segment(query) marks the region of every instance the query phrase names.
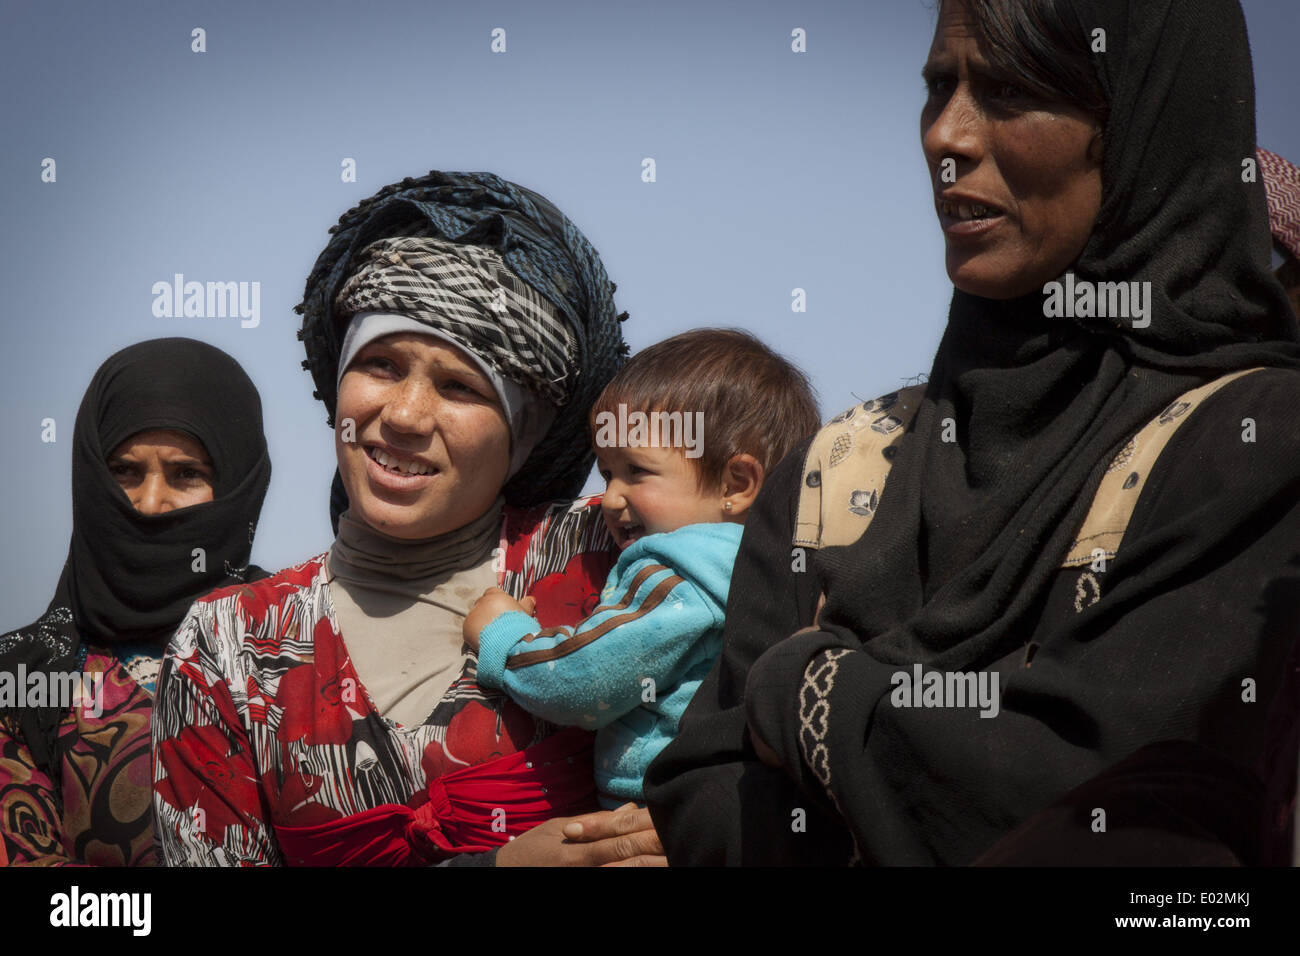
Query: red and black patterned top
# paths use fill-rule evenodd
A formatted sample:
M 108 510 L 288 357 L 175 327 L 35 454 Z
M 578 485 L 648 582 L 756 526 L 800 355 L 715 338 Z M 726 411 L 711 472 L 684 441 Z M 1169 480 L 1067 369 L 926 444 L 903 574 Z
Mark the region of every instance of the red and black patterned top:
M 57 865 L 80 864 L 107 866 L 153 865 L 157 861 L 150 803 L 150 729 L 151 697 L 110 650 L 89 647 L 83 669 L 86 674 L 103 674 L 102 700 L 96 714 L 77 706 L 69 707 L 59 726 L 59 749 L 62 756 L 60 786 L 37 764 L 19 730 L 0 722 L 0 865 Z
M 354 669 L 334 615 L 323 555 L 261 581 L 219 590 L 196 603 L 180 626 L 164 661 L 154 715 L 154 801 L 160 846 L 167 865 L 277 865 L 307 863 L 421 864 L 501 843 L 546 817 L 595 807 L 588 735 L 557 746 L 556 728 L 531 716 L 503 695 L 478 688 L 472 656 L 425 723 L 412 728 L 380 716 Z M 595 497 L 504 514 L 502 586 L 516 597 L 532 593 L 544 624 L 573 624 L 591 613 L 615 555 Z M 512 805 L 511 794 L 521 781 L 532 800 Z M 531 747 L 557 767 L 533 767 Z

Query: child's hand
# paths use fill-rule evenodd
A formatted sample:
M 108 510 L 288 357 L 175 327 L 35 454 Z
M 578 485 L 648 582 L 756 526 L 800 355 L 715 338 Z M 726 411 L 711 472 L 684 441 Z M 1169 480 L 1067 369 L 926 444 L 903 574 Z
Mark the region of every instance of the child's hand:
M 463 627 L 463 636 L 466 644 L 477 654 L 479 643 L 479 634 L 495 618 L 510 611 L 520 611 L 531 616 L 534 612 L 535 602 L 533 598 L 527 596 L 521 604 L 498 586 L 487 589 L 474 605 L 466 617 Z

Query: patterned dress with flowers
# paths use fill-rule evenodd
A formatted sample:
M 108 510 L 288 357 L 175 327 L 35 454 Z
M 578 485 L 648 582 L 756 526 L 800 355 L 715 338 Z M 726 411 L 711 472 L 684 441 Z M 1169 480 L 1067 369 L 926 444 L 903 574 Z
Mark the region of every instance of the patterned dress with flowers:
M 95 708 L 69 707 L 60 722 L 58 736 L 60 778 L 57 782 L 36 762 L 19 729 L 0 722 L 0 865 L 76 865 L 121 866 L 153 865 L 157 862 L 150 804 L 150 718 L 152 703 L 148 670 L 134 666 L 137 660 L 107 648 L 86 648 L 84 674 L 102 676 L 101 700 Z
M 336 622 L 322 555 L 257 583 L 219 590 L 196 603 L 180 626 L 165 659 L 154 716 L 154 800 L 160 845 L 168 865 L 427 864 L 460 852 L 497 845 L 537 823 L 537 805 L 531 815 L 498 808 L 525 776 L 556 814 L 595 808 L 589 734 L 558 729 L 531 716 L 503 695 L 477 687 L 473 657 L 424 723 L 410 728 L 379 715 L 357 675 Z M 574 624 L 592 611 L 615 556 L 595 498 L 505 513 L 502 536 L 505 559 L 500 584 L 515 597 L 533 594 L 540 619 L 549 624 Z M 541 786 L 531 777 L 555 760 Z

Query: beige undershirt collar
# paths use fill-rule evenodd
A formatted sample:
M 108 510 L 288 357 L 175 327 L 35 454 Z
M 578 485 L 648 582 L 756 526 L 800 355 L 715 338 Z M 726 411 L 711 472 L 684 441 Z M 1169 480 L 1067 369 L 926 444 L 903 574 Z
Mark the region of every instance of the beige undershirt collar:
M 431 539 L 408 541 L 385 534 L 347 512 L 340 517 L 338 534 L 326 561 L 331 600 L 340 632 L 356 672 L 380 714 L 405 726 L 421 725 L 461 671 L 466 657 L 461 628 L 468 610 L 486 588 L 498 584 L 493 558 L 500 536 L 502 500 L 498 499 L 484 515 L 462 528 Z

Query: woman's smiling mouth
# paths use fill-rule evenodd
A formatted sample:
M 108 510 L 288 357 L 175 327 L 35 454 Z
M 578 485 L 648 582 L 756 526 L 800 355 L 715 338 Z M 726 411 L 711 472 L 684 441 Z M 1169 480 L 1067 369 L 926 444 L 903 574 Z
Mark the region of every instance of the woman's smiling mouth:
M 395 490 L 410 490 L 421 487 L 428 483 L 439 471 L 436 467 L 419 458 L 400 457 L 387 450 L 374 446 L 368 445 L 363 448 L 367 459 L 367 470 L 372 480 L 381 486 Z

